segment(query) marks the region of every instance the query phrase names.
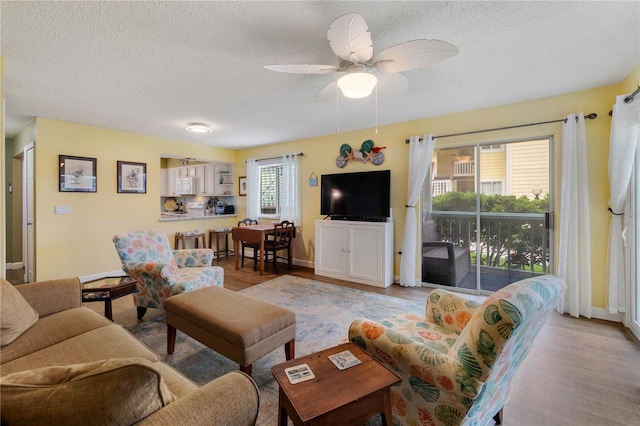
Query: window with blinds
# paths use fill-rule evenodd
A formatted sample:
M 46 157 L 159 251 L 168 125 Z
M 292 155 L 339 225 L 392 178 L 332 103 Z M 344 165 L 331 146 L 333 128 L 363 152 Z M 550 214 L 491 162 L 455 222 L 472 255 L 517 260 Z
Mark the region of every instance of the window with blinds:
M 260 213 L 264 215 L 280 215 L 280 205 L 282 186 L 282 164 L 271 164 L 269 165 L 260 166 Z
M 503 195 L 503 180 L 495 180 L 491 181 L 487 180 L 488 181 L 480 181 L 480 193 L 488 195 Z

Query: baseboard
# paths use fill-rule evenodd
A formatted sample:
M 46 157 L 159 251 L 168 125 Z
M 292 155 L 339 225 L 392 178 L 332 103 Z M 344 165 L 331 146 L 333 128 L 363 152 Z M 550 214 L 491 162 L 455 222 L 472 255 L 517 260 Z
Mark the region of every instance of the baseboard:
M 591 318 L 599 319 L 604 320 L 622 323 L 622 314 L 618 313 L 614 314 L 609 313 L 606 309 L 600 308 L 592 307 Z
M 6 270 L 16 270 L 21 269 L 24 267 L 23 262 L 15 262 L 13 263 L 6 263 Z
M 305 267 L 309 268 L 314 269 L 315 265 L 315 263 L 307 260 L 303 260 L 297 259 L 294 258 L 292 262 L 294 265 L 299 266 Z M 285 261 L 286 263 L 286 260 L 282 260 Z
M 88 282 L 100 279 L 105 277 L 109 277 L 126 276 L 126 274 L 121 270 L 117 270 L 109 272 L 95 274 L 84 276 L 78 277 L 81 283 L 82 283 Z

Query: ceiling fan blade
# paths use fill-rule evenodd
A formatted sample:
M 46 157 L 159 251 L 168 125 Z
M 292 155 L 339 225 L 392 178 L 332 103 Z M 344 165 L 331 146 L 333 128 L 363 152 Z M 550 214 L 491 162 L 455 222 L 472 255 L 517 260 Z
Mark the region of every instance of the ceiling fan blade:
M 457 55 L 460 51 L 456 46 L 444 41 L 434 39 L 430 40 L 414 40 L 401 44 L 390 47 L 378 53 L 373 61 L 375 68 L 385 72 L 399 72 L 426 66 L 434 62 L 444 60 Z
M 268 65 L 264 68 L 271 70 L 280 72 L 302 74 L 326 74 L 339 71 L 338 67 L 330 65 L 323 65 L 301 64 L 285 64 L 281 65 Z
M 409 84 L 407 77 L 402 74 L 396 73 L 390 73 L 380 72 L 373 74 L 378 78 L 377 89 L 379 95 L 383 95 L 398 96 L 404 94 L 408 90 Z
M 332 22 L 328 30 L 327 35 L 331 49 L 339 57 L 354 63 L 365 62 L 372 58 L 373 51 L 371 35 L 368 31 L 368 26 L 361 15 L 355 13 L 351 13 L 338 18 Z
M 335 80 L 331 82 L 321 90 L 318 94 L 316 98 L 316 100 L 320 101 L 333 98 L 334 100 L 336 97 L 336 93 L 338 89 L 337 84 L 337 80 Z

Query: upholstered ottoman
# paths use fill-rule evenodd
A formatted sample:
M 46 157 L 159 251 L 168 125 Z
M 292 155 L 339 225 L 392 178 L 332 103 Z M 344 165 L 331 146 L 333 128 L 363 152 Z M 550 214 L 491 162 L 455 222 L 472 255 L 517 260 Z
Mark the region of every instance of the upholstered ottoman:
M 254 362 L 284 344 L 286 360 L 295 358 L 295 337 L 296 319 L 293 311 L 243 295 L 221 287 L 209 287 L 176 295 L 167 299 L 164 306 L 166 314 L 167 330 L 167 351 L 170 355 L 175 350 L 176 329 L 180 330 L 222 355 L 240 364 L 240 370 L 250 375 L 252 366 Z

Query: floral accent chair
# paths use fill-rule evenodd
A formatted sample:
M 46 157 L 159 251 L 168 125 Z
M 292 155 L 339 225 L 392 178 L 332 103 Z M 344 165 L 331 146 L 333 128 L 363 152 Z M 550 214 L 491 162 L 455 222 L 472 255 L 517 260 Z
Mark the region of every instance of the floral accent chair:
M 165 299 L 174 295 L 210 286 L 223 286 L 224 276 L 224 269 L 218 266 L 211 266 L 213 258 L 213 249 L 192 249 L 172 250 L 166 234 L 162 229 L 152 229 L 113 236 L 113 241 L 122 263 L 123 271 L 138 281 L 134 295 L 134 300 L 137 306 L 138 319 L 142 319 L 148 308 L 163 308 Z
M 566 283 L 554 275 L 545 275 L 516 282 L 491 295 L 481 304 L 465 299 L 445 290 L 435 289 L 429 294 L 425 317 L 409 314 L 397 316 L 377 322 L 366 319 L 357 319 L 350 326 L 348 338 L 404 378 L 391 392 L 394 425 L 467 425 L 484 426 L 502 421 L 502 408 L 508 399 L 511 380 L 530 348 L 547 317 L 566 290 Z

